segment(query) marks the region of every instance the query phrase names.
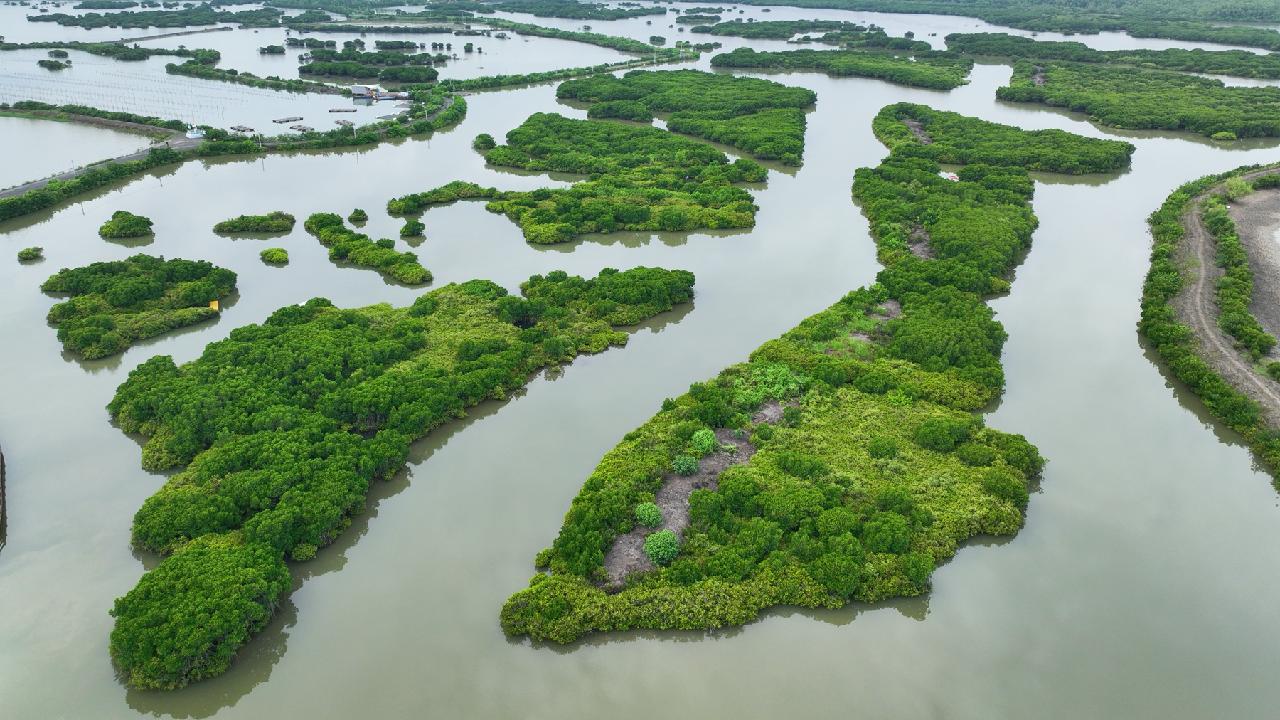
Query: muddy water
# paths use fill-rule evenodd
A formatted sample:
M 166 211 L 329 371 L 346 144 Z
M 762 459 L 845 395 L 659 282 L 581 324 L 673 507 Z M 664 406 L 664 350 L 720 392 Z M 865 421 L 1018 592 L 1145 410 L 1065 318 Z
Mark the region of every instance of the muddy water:
M 0 164 L 0 188 L 7 188 L 31 180 L 74 168 L 91 161 L 127 154 L 150 144 L 150 139 L 145 135 L 74 124 L 12 117 L 0 117 L 0 142 L 6 154 L 5 162 Z
M 1143 218 L 1179 183 L 1204 174 L 1280 158 L 1275 143 L 1227 148 L 1183 137 L 1143 133 L 1130 171 L 1105 178 L 1042 177 L 1034 203 L 1042 225 L 1009 295 L 994 302 L 1010 336 L 1004 357 L 1009 389 L 989 423 L 1028 436 L 1051 461 L 1021 534 L 1006 543 L 974 543 L 937 572 L 928 598 L 821 613 L 778 611 L 749 626 L 712 635 L 640 633 L 602 637 L 565 649 L 504 639 L 496 615 L 506 595 L 528 582 L 533 554 L 552 540 L 570 499 L 601 454 L 672 396 L 873 277 L 877 268 L 866 224 L 848 196 L 853 168 L 876 164 L 885 153 L 868 129 L 881 106 L 905 99 L 1031 128 L 1056 127 L 1102 138 L 1108 134 L 1070 114 L 997 103 L 991 97 L 1011 71 L 993 64 L 976 68 L 972 84 L 947 94 L 799 73 L 778 78 L 816 90 L 803 168 L 773 173 L 756 194 L 761 209 L 754 232 L 678 236 L 617 234 L 549 248 L 529 247 L 511 223 L 471 202 L 429 211 L 419 254 L 440 283 L 485 276 L 512 288 L 527 275 L 560 267 L 578 274 L 641 264 L 689 268 L 699 277 L 695 305 L 637 330 L 626 349 L 578 361 L 558 377 L 536 379 L 519 398 L 487 406 L 417 445 L 408 472 L 375 490 L 369 509 L 336 544 L 297 571 L 302 580 L 279 616 L 222 677 L 170 695 L 127 691 L 112 675 L 106 652 L 110 605 L 153 561 L 128 550 L 128 518 L 165 478 L 140 471 L 138 443 L 111 428 L 103 407 L 129 370 L 156 352 L 190 360 L 207 343 L 284 305 L 322 294 L 342 305 L 411 301 L 417 291 L 388 284 L 371 271 L 336 267 L 302 230 L 269 244 L 289 248 L 290 266 L 266 268 L 256 258 L 265 241 L 221 239 L 208 230 L 215 221 L 241 212 L 367 209 L 372 234 L 394 235 L 399 223 L 382 210 L 387 197 L 459 178 L 511 188 L 539 187 L 546 179 L 486 169 L 468 146 L 476 132 L 500 135 L 534 111 L 582 112 L 556 104 L 551 86 L 473 96 L 466 123 L 450 133 L 364 151 L 190 164 L 129 183 L 78 204 L 0 227 L 0 256 L 41 243 L 49 259 L 34 267 L 0 261 L 1 440 L 9 465 L 9 536 L 0 556 L 0 690 L 6 717 L 262 717 L 625 718 L 671 717 L 1270 718 L 1280 697 L 1274 678 L 1280 635 L 1280 509 L 1268 478 L 1252 469 L 1248 454 L 1205 421 L 1194 401 L 1170 387 L 1139 343 L 1134 328 L 1149 244 Z M 135 252 L 96 238 L 96 224 L 121 207 L 155 219 L 153 254 L 208 259 L 239 272 L 241 294 L 217 323 L 170 335 L 106 361 L 85 364 L 63 356 L 43 317 L 51 303 L 36 287 L 53 269 Z

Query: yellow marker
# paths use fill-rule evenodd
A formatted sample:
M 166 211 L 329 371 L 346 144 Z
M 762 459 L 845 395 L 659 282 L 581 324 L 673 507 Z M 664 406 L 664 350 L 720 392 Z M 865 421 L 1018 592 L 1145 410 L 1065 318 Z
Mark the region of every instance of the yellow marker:
M 209 308 L 210 308 L 216 311 L 220 311 L 219 301 L 217 299 L 209 301 Z

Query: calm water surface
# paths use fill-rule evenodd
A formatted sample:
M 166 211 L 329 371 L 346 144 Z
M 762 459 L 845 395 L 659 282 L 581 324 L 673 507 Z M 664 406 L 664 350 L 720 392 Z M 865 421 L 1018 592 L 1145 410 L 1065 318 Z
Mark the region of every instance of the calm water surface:
M 371 271 L 336 267 L 302 229 L 280 240 L 230 240 L 209 231 L 214 221 L 245 212 L 370 211 L 369 233 L 393 236 L 401 221 L 384 214 L 385 199 L 457 178 L 516 189 L 547 185 L 547 178 L 488 169 L 468 145 L 479 131 L 500 136 L 535 111 L 583 112 L 557 104 L 552 85 L 473 96 L 468 119 L 451 133 L 355 152 L 196 163 L 156 173 L 62 209 L 0 226 L 0 363 L 0 440 L 8 460 L 10 528 L 0 559 L 0 689 L 5 717 L 621 718 L 681 717 L 1036 718 L 1268 718 L 1280 700 L 1274 677 L 1280 654 L 1280 510 L 1269 478 L 1253 469 L 1247 452 L 1207 424 L 1196 403 L 1169 385 L 1138 341 L 1134 327 L 1150 243 L 1143 218 L 1183 181 L 1248 163 L 1280 160 L 1275 143 L 1223 147 L 1185 137 L 1141 133 L 1131 170 L 1110 177 L 1039 177 L 1035 203 L 1041 226 L 1008 296 L 993 302 L 1010 335 L 1004 357 L 1009 389 L 988 423 L 1029 437 L 1050 460 L 1023 532 L 1008 542 L 971 544 L 937 572 L 927 598 L 828 612 L 777 611 L 746 627 L 714 634 L 620 633 L 562 649 L 506 640 L 496 622 L 502 601 L 528 581 L 533 554 L 553 539 L 568 503 L 601 455 L 672 396 L 874 277 L 877 267 L 866 223 L 848 194 L 854 168 L 876 164 L 886 153 L 870 134 L 870 120 L 883 105 L 905 99 L 1029 128 L 1056 127 L 1095 137 L 1114 136 L 1072 115 L 993 101 L 1010 68 L 981 64 L 967 86 L 947 94 L 805 73 L 773 77 L 817 91 L 802 169 L 775 170 L 757 190 L 758 225 L 752 232 L 676 235 L 615 234 L 544 249 L 526 245 L 514 225 L 473 202 L 430 210 L 418 253 L 440 283 L 485 276 L 513 289 L 530 274 L 561 268 L 578 274 L 643 264 L 688 268 L 698 277 L 695 305 L 637 330 L 627 348 L 577 361 L 557 378 L 540 378 L 511 402 L 489 404 L 416 445 L 408 472 L 375 490 L 368 510 L 337 543 L 297 570 L 302 580 L 279 616 L 223 677 L 169 695 L 128 691 L 115 679 L 106 655 L 110 605 L 155 561 L 128 549 L 129 518 L 165 478 L 139 469 L 139 444 L 111 427 L 103 407 L 131 368 L 157 352 L 186 361 L 237 326 L 262 320 L 279 306 L 323 294 L 341 305 L 411 301 L 419 291 L 388 284 Z M 241 294 L 217 323 L 163 337 L 109 360 L 86 364 L 64 356 L 43 318 L 52 303 L 37 287 L 55 269 L 137 252 L 97 238 L 96 226 L 116 208 L 155 219 L 153 254 L 207 259 L 239 272 Z M 267 268 L 256 257 L 267 242 L 290 249 L 290 266 Z M 46 246 L 46 262 L 19 266 L 12 253 L 32 243 Z M 974 23 L 948 18 L 939 34 Z M 921 32 L 921 16 L 896 18 Z
M 0 117 L 0 147 L 4 148 L 6 160 L 0 164 L 0 188 L 7 188 L 31 180 L 74 168 L 95 160 L 127 154 L 150 144 L 151 139 L 145 135 L 68 123 L 12 117 Z

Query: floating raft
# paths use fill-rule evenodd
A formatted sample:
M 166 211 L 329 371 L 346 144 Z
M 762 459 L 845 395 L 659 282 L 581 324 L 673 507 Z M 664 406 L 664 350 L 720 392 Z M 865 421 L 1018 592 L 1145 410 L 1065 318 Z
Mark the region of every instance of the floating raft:
M 304 119 L 300 116 L 292 116 L 273 120 L 272 123 L 282 124 L 290 122 L 294 122 Z
M 336 124 L 346 127 L 351 127 L 355 125 L 351 120 L 340 119 L 335 121 Z
M 334 108 L 329 110 L 330 113 L 351 113 L 356 112 L 356 108 Z
M 243 133 L 250 133 L 254 132 L 254 129 L 250 127 L 241 125 L 237 125 L 230 128 L 233 131 Z
M 300 132 L 310 132 L 314 130 L 312 127 L 300 124 L 298 124 L 289 126 L 289 129 L 294 130 Z

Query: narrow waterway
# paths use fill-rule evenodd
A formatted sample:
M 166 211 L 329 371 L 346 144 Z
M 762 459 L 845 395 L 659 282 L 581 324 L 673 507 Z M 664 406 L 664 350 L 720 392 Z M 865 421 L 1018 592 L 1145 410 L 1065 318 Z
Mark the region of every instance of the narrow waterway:
M 500 136 L 537 110 L 584 116 L 556 102 L 552 85 L 473 96 L 467 121 L 451 132 L 362 151 L 190 164 L 156 173 L 57 211 L 0 226 L 0 363 L 0 438 L 8 463 L 9 531 L 0 559 L 0 689 L 5 717 L 448 718 L 851 717 L 864 718 L 1265 718 L 1274 716 L 1280 620 L 1280 509 L 1269 478 L 1253 469 L 1247 452 L 1208 425 L 1195 402 L 1169 385 L 1140 344 L 1134 328 L 1150 242 L 1144 219 L 1178 183 L 1209 173 L 1280 158 L 1276 143 L 1226 147 L 1170 134 L 1125 135 L 1138 146 L 1131 170 L 1113 177 L 1040 177 L 1034 203 L 1041 225 L 1009 295 L 993 303 L 1010 336 L 1004 359 L 1009 389 L 988 423 L 1027 435 L 1050 461 L 1021 533 L 1008 542 L 971 544 L 935 574 L 933 592 L 924 598 L 832 612 L 779 611 L 743 628 L 713 634 L 637 633 L 599 637 L 564 649 L 506 640 L 496 622 L 502 600 L 528 582 L 533 554 L 552 540 L 571 499 L 601 455 L 670 397 L 875 276 L 874 247 L 849 191 L 854 168 L 875 165 L 886 153 L 870 134 L 870 120 L 884 104 L 907 100 L 1029 128 L 1056 127 L 1096 137 L 1115 137 L 1071 114 L 995 102 L 994 89 L 1010 77 L 1006 65 L 980 65 L 969 85 L 947 94 L 804 73 L 768 76 L 816 91 L 803 168 L 773 171 L 757 192 L 758 226 L 750 233 L 601 236 L 543 249 L 524 244 L 515 225 L 472 202 L 432 210 L 418 253 L 440 283 L 485 276 L 513 289 L 528 275 L 558 268 L 581 274 L 644 264 L 691 269 L 699 278 L 694 306 L 638 329 L 627 348 L 583 359 L 505 403 L 493 403 L 416 445 L 408 472 L 375 490 L 368 510 L 338 542 L 300 569 L 301 582 L 278 617 L 221 678 L 168 694 L 128 691 L 115 679 L 107 656 L 108 608 L 153 561 L 129 551 L 129 518 L 165 478 L 140 470 L 138 444 L 111 427 L 103 407 L 131 368 L 157 352 L 191 360 L 206 344 L 289 303 L 323 294 L 341 305 L 409 302 L 420 291 L 388 284 L 371 271 L 333 266 L 318 243 L 301 231 L 268 242 L 290 250 L 290 266 L 267 268 L 256 257 L 267 242 L 216 237 L 212 223 L 244 212 L 368 210 L 370 234 L 394 236 L 400 221 L 385 214 L 385 199 L 457 178 L 517 189 L 546 185 L 546 178 L 487 169 L 469 145 L 479 131 Z M 107 361 L 83 363 L 61 355 L 38 284 L 56 269 L 138 252 L 97 238 L 96 227 L 116 208 L 153 217 L 157 239 L 142 252 L 209 260 L 240 273 L 240 296 L 217 323 L 166 336 Z M 12 253 L 33 243 L 46 246 L 45 263 L 19 266 Z

